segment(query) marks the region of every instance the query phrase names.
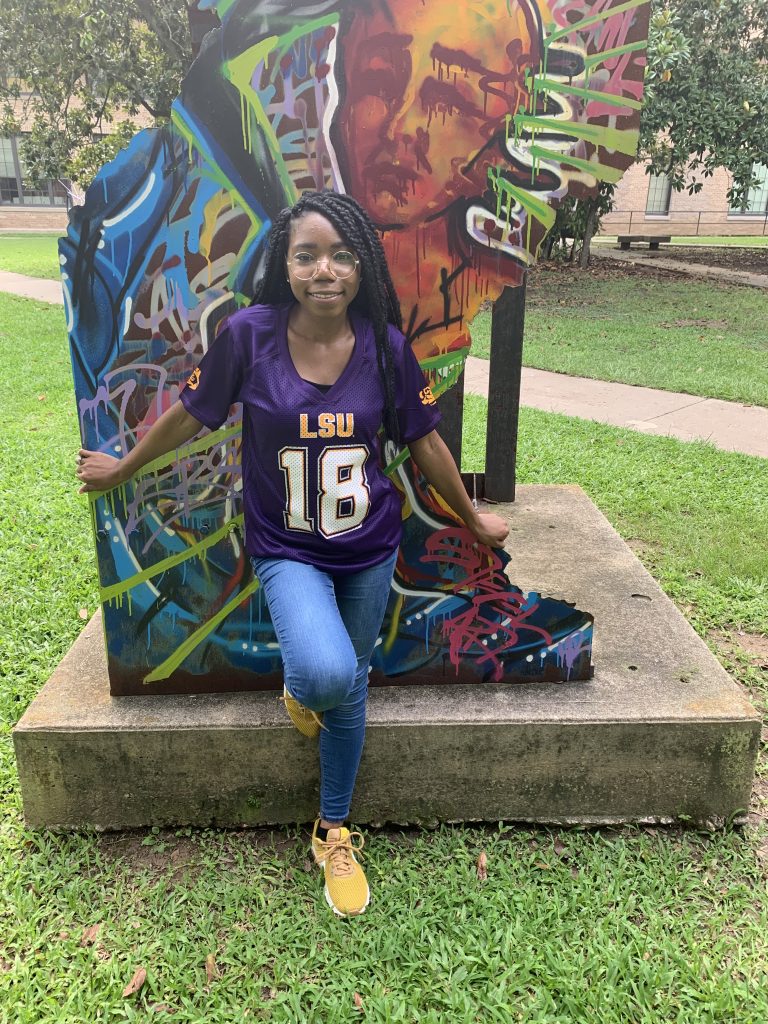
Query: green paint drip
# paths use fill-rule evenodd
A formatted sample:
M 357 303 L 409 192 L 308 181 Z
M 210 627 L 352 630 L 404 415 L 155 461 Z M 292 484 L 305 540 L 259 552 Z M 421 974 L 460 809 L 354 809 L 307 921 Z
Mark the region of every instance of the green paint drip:
M 193 633 L 178 647 L 175 652 L 142 680 L 146 684 L 167 679 L 204 639 L 223 621 L 259 588 L 259 581 L 255 577 L 244 589 L 219 610 L 216 614 Z
M 645 49 L 647 45 L 647 40 L 638 40 L 638 41 L 613 48 L 591 55 L 587 55 L 584 59 L 585 67 L 590 68 L 599 65 L 603 62 L 626 53 L 638 51 Z
M 284 56 L 297 40 L 318 30 L 331 26 L 337 26 L 339 22 L 339 16 L 336 14 L 332 14 L 302 24 L 279 38 L 279 43 L 278 56 Z
M 520 204 L 530 215 L 545 225 L 548 229 L 555 223 L 555 211 L 548 206 L 545 202 L 526 190 L 514 185 L 506 179 L 498 168 L 491 167 L 487 169 L 489 183 L 497 195 L 497 217 L 500 213 L 502 194 L 507 198 L 507 222 L 508 226 L 511 219 L 513 200 Z
M 409 447 L 404 447 L 399 453 L 384 469 L 384 473 L 389 476 L 392 476 L 395 472 L 410 455 Z
M 586 89 L 544 78 L 536 77 L 536 88 L 544 92 L 552 92 L 567 95 L 575 95 L 590 100 L 601 101 L 609 105 L 619 106 L 637 110 L 641 109 L 642 105 L 639 101 L 629 98 L 623 97 L 597 90 Z
M 210 162 L 208 155 L 199 149 L 198 142 L 192 130 L 187 124 L 179 110 L 174 105 L 171 115 L 171 120 L 174 127 L 187 142 L 190 158 L 193 149 L 198 149 L 206 162 L 205 172 L 207 177 L 215 182 L 228 193 L 233 203 L 237 203 L 241 210 L 248 216 L 254 228 L 260 229 L 261 224 L 254 212 L 246 202 L 240 192 L 218 166 Z
M 619 181 L 623 173 L 620 169 L 609 166 L 599 162 L 588 161 L 558 152 L 548 150 L 540 146 L 531 146 L 529 152 L 537 157 L 554 162 L 571 166 L 590 174 L 600 181 L 615 182 Z
M 518 133 L 523 126 L 530 130 L 537 127 L 548 132 L 566 135 L 582 139 L 598 146 L 634 156 L 637 148 L 638 130 L 609 128 L 605 126 L 558 120 L 542 117 L 537 117 L 526 114 L 516 114 L 514 118 Z
M 243 116 L 244 147 L 248 152 L 252 152 L 251 116 L 262 129 L 264 138 L 272 156 L 289 204 L 295 202 L 297 194 L 284 162 L 278 139 L 256 92 L 251 83 L 254 68 L 263 61 L 266 66 L 269 57 L 280 41 L 278 36 L 269 36 L 229 61 L 225 61 L 222 66 L 224 74 L 240 93 Z
M 168 557 L 158 562 L 126 579 L 100 590 L 100 599 L 102 603 L 110 600 L 144 582 L 149 579 L 166 571 L 173 567 L 199 555 L 203 556 L 207 549 L 215 545 L 243 523 L 243 514 L 235 517 L 218 530 L 197 543 L 188 547 L 184 551 Z
M 650 0 L 627 0 L 629 1 L 606 10 L 565 27 L 554 31 L 549 36 L 549 41 L 552 42 L 569 35 L 575 32 L 579 32 L 588 27 L 601 21 L 604 21 L 620 13 L 646 5 Z

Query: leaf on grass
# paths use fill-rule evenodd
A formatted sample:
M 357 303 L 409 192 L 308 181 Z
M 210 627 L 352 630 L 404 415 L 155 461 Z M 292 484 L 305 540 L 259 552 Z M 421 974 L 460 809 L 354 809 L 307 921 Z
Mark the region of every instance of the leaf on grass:
M 314 866 L 309 859 L 305 859 L 303 864 L 303 868 L 305 872 L 310 873 L 314 873 Z
M 88 612 L 87 608 L 80 608 L 78 612 L 79 619 L 86 620 L 88 619 Z
M 554 843 L 554 850 L 557 855 L 561 857 L 565 854 L 566 848 L 564 844 L 560 839 L 556 839 Z
M 38 401 L 42 402 L 46 400 L 46 396 L 45 394 L 41 394 L 37 396 Z
M 579 870 L 576 866 L 572 866 L 570 870 L 571 874 L 574 879 L 577 879 L 579 876 Z
M 80 946 L 89 946 L 93 945 L 95 941 L 102 924 L 98 923 L 84 929 L 80 942 Z
M 218 977 L 218 971 L 214 954 L 209 954 L 206 958 L 205 964 L 206 976 L 208 984 L 209 984 Z
M 153 1003 L 148 1008 L 151 1013 L 177 1013 L 179 1008 L 166 1003 Z
M 122 998 L 127 998 L 135 994 L 141 989 L 145 982 L 146 978 L 146 970 L 142 968 L 137 969 L 128 985 L 125 988 L 122 993 Z
M 478 880 L 482 881 L 487 880 L 487 856 L 485 851 L 483 849 L 478 858 L 476 867 Z
M 356 1010 L 363 1012 L 363 1002 L 362 998 L 358 992 L 354 992 L 354 1002 Z
M 550 870 L 550 865 L 543 861 L 538 861 L 534 866 L 538 868 L 544 870 Z

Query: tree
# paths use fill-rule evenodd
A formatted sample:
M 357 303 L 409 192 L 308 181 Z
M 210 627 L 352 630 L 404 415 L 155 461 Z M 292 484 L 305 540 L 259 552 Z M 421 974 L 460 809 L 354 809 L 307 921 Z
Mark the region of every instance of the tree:
M 754 165 L 768 163 L 768 0 L 655 0 L 650 25 L 638 158 L 650 160 L 649 172 L 669 175 L 673 189 L 694 194 L 702 190 L 702 178 L 711 176 L 719 166 L 731 172 L 733 183 L 727 197 L 734 206 L 745 201 L 749 189 L 755 184 Z M 600 218 L 612 209 L 613 186 L 603 186 L 596 198 L 566 202 L 558 212 L 553 234 L 573 240 L 569 260 L 580 250 L 580 265 L 588 265 L 591 235 L 599 228 Z M 558 242 L 548 240 L 550 253 Z
M 674 190 L 686 189 L 693 195 L 702 189 L 702 177 L 710 177 L 718 166 L 728 169 L 734 181 L 728 197 L 735 204 L 744 201 L 749 188 L 754 185 L 753 166 L 758 163 L 768 164 L 768 0 L 655 0 L 650 34 L 644 105 L 641 119 L 640 158 L 650 158 L 654 173 L 669 174 Z
M 68 177 L 86 186 L 100 165 L 122 147 L 136 128 L 131 119 L 143 110 L 158 124 L 170 116 L 171 105 L 192 57 L 185 0 L 111 0 L 107 3 L 90 0 L 0 0 L 0 99 L 3 105 L 0 134 L 19 134 L 23 123 L 29 130 L 22 142 L 22 154 L 31 181 L 47 177 Z

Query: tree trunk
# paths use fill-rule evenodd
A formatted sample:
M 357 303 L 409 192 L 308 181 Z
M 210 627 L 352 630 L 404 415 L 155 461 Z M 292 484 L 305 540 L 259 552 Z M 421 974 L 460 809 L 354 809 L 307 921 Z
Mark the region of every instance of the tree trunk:
M 581 269 L 585 269 L 589 266 L 591 241 L 596 229 L 598 216 L 597 203 L 597 198 L 588 200 L 589 206 L 586 221 L 580 256 L 579 265 Z

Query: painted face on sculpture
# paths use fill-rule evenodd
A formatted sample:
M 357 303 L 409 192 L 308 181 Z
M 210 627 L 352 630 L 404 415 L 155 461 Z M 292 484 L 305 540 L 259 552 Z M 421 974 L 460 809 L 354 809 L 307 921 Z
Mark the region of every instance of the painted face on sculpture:
M 504 139 L 506 115 L 515 113 L 527 98 L 524 76 L 535 41 L 535 17 L 526 0 L 488 0 L 447 5 L 443 0 L 389 0 L 390 18 L 383 10 L 355 19 L 343 42 L 347 89 L 339 120 L 348 161 L 349 187 L 379 225 L 407 225 L 440 213 L 459 197 L 479 195 L 485 189 L 486 171 L 472 162 L 487 147 L 495 157 L 500 153 L 493 139 Z

